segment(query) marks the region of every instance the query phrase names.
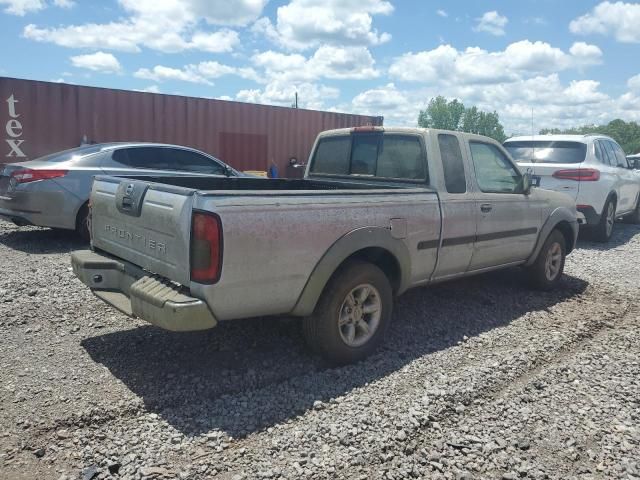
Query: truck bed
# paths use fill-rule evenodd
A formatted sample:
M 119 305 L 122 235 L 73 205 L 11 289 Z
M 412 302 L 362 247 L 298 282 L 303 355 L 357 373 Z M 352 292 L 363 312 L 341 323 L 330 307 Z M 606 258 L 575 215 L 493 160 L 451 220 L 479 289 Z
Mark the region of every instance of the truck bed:
M 351 181 L 343 179 L 271 179 L 244 177 L 230 177 L 226 178 L 195 175 L 183 176 L 158 176 L 140 175 L 136 176 L 119 177 L 139 181 L 143 181 L 156 184 L 173 186 L 197 190 L 201 192 L 227 191 L 231 190 L 250 191 L 273 191 L 282 192 L 286 191 L 343 190 L 397 189 L 412 188 L 425 186 L 414 183 L 367 181 L 366 177 L 358 181 Z

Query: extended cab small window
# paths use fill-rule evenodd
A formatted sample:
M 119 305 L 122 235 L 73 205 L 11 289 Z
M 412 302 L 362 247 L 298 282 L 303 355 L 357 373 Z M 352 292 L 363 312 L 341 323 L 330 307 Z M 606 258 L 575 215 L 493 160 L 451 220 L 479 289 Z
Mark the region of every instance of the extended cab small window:
M 466 193 L 466 183 L 463 159 L 458 138 L 454 135 L 448 134 L 439 134 L 438 139 L 445 180 L 445 185 L 448 193 Z
M 427 180 L 426 158 L 419 137 L 410 135 L 394 134 L 356 133 L 356 134 L 332 137 L 326 137 L 319 140 L 312 162 L 311 174 L 346 175 L 356 175 L 407 180 Z
M 503 153 L 496 146 L 491 144 L 472 141 L 470 147 L 478 185 L 481 191 L 487 193 L 521 193 L 521 174 Z

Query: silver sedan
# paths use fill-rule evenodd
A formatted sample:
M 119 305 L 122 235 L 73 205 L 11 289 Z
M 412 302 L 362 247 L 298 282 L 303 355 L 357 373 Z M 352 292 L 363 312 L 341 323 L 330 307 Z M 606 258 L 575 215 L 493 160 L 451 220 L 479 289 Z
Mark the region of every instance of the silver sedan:
M 104 143 L 83 146 L 49 155 L 30 161 L 0 166 L 0 216 L 19 225 L 33 225 L 64 229 L 75 230 L 84 238 L 88 240 L 88 201 L 94 176 L 103 174 L 112 175 L 148 175 L 152 176 L 183 175 L 245 176 L 221 161 L 200 151 L 180 146 L 149 143 Z

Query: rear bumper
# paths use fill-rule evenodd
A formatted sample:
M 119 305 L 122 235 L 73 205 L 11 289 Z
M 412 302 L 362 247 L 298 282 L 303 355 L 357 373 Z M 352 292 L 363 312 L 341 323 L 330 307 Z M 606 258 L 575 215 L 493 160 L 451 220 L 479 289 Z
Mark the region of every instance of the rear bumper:
M 107 303 L 130 316 L 139 318 L 164 329 L 174 331 L 192 331 L 213 328 L 218 323 L 205 302 L 190 296 L 181 288 L 161 277 L 153 275 L 128 262 L 100 253 L 87 250 L 73 252 L 71 261 L 74 273 L 84 284 L 90 287 L 94 294 Z
M 3 193 L 0 197 L 0 218 L 11 221 L 19 225 L 34 225 L 33 217 L 40 214 L 40 211 L 20 205 L 15 198 Z
M 597 225 L 600 221 L 601 215 L 596 212 L 595 208 L 591 206 L 582 205 L 577 207 L 578 212 L 585 216 L 587 226 L 588 225 Z
M 33 189 L 29 190 L 18 190 L 0 195 L 0 217 L 14 222 L 19 225 L 33 225 L 56 228 L 75 229 L 75 214 L 82 203 L 76 198 L 65 193 L 60 189 L 54 190 L 50 186 L 51 190 L 43 191 Z

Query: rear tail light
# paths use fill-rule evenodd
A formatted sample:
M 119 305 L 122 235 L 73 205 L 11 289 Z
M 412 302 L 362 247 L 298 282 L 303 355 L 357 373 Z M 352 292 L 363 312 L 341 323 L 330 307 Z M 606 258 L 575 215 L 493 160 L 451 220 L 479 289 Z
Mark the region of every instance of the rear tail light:
M 588 168 L 580 168 L 576 169 L 569 169 L 559 170 L 553 173 L 553 177 L 559 179 L 565 180 L 584 181 L 595 181 L 599 180 L 600 176 L 600 171 L 596 169 Z
M 15 182 L 19 184 L 62 177 L 68 174 L 68 170 L 59 170 L 45 169 L 39 170 L 26 168 L 16 170 L 11 173 L 11 178 L 15 179 Z
M 217 282 L 220 277 L 222 265 L 223 242 L 222 237 L 222 227 L 220 218 L 216 215 L 212 213 L 198 212 L 194 212 L 192 218 L 191 241 L 191 280 L 200 283 L 212 284 Z

